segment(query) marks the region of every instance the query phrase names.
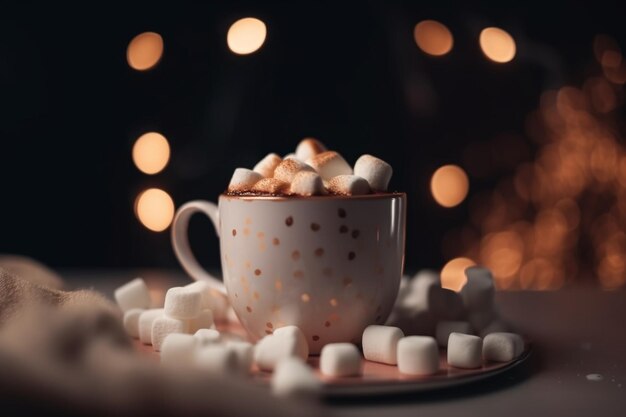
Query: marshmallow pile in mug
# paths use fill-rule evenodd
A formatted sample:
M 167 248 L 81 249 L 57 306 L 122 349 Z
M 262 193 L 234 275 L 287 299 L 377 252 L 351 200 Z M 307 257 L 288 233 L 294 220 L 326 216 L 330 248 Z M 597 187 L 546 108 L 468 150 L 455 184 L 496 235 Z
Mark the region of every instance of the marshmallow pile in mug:
M 237 168 L 232 176 L 227 192 L 234 194 L 256 193 L 274 195 L 292 195 L 307 196 L 331 194 L 338 195 L 361 195 L 386 191 L 392 175 L 392 167 L 384 161 L 371 155 L 361 155 L 352 168 L 340 154 L 334 151 L 330 151 L 318 140 L 311 138 L 306 138 L 299 143 L 295 153 L 287 155 L 283 158 L 273 152 L 269 154 L 256 164 L 253 170 L 242 168 Z

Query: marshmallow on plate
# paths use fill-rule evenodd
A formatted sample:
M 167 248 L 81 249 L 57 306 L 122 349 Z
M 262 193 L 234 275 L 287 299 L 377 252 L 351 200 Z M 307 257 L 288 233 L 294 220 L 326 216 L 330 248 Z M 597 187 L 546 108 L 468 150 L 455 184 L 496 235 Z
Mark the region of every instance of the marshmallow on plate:
M 264 337 L 255 345 L 254 360 L 260 370 L 268 371 L 272 371 L 279 361 L 287 357 L 297 357 L 302 360 L 306 360 L 308 353 L 308 345 L 303 345 L 296 334 L 283 333 L 282 335 L 275 333 Z
M 450 334 L 454 332 L 468 334 L 472 333 L 471 325 L 467 322 L 463 321 L 441 321 L 437 323 L 436 330 L 436 338 L 439 345 L 443 347 L 447 346 Z
M 403 338 L 398 342 L 397 353 L 398 368 L 400 373 L 414 375 L 431 375 L 436 373 L 439 369 L 439 352 L 436 340 L 429 336 L 408 336 Z
M 348 195 L 362 195 L 369 194 L 370 190 L 368 182 L 364 179 L 355 175 L 339 175 L 328 180 L 328 188 L 333 194 Z
M 228 188 L 228 192 L 243 192 L 248 191 L 259 181 L 264 177 L 257 172 L 244 168 L 236 168 L 230 181 Z
M 275 372 L 272 376 L 271 383 L 272 391 L 274 395 L 282 397 L 289 396 L 305 396 L 314 395 L 321 390 L 321 383 L 314 375 L 310 367 L 305 364 L 301 359 L 293 357 L 289 357 L 281 360 L 276 366 Z
M 170 334 L 175 333 L 186 333 L 188 328 L 186 322 L 182 320 L 162 315 L 154 320 L 152 324 L 152 329 L 151 340 L 154 351 L 160 351 L 163 340 Z
M 322 349 L 320 355 L 320 361 L 319 365 L 321 373 L 325 375 L 337 377 L 356 376 L 361 375 L 361 356 L 359 351 L 355 345 L 350 343 L 328 343 Z
M 350 175 L 354 172 L 350 166 L 340 154 L 334 151 L 327 151 L 316 155 L 306 160 L 306 163 L 315 169 L 324 180 L 329 180 L 334 177 L 342 175 Z
M 282 160 L 276 153 L 271 153 L 266 156 L 254 166 L 253 171 L 254 171 L 260 174 L 264 177 L 268 178 L 273 176 L 275 168 L 279 165 Z
M 322 179 L 316 172 L 300 171 L 295 176 L 290 186 L 290 193 L 299 195 L 306 196 L 325 194 L 326 192 Z
M 256 183 L 251 190 L 255 192 L 270 194 L 283 194 L 289 190 L 289 184 L 281 180 L 274 178 L 264 178 Z
M 375 191 L 386 191 L 393 172 L 392 167 L 384 161 L 371 155 L 365 155 L 361 156 L 356 162 L 354 166 L 354 174 L 367 180 L 371 188 Z
M 289 338 L 292 337 L 296 339 L 296 356 L 300 357 L 304 362 L 308 358 L 309 352 L 309 347 L 307 342 L 306 337 L 299 327 L 292 325 L 288 325 L 286 326 L 280 327 L 274 330 L 273 335 L 280 338 L 285 337 Z
M 494 297 L 495 291 L 492 274 L 488 269 L 481 267 L 470 267 L 465 270 L 467 281 L 460 292 L 462 298 L 465 306 L 468 311 L 483 311 L 492 309 L 494 301 Z
M 146 309 L 150 308 L 151 301 L 149 291 L 143 279 L 141 278 L 136 278 L 116 289 L 114 293 L 114 297 L 118 305 L 124 312 L 134 308 Z
M 189 329 L 190 333 L 194 333 L 201 329 L 212 329 L 215 327 L 214 322 L 212 311 L 208 309 L 204 309 L 199 312 L 197 316 L 189 320 Z
M 307 171 L 314 172 L 314 169 L 310 166 L 303 162 L 298 159 L 292 158 L 287 158 L 282 161 L 274 170 L 274 178 L 283 182 L 287 183 L 291 183 L 296 174 L 301 171 Z
M 123 320 L 123 324 L 126 331 L 128 335 L 134 338 L 139 338 L 139 318 L 141 314 L 146 310 L 143 309 L 135 308 L 129 310 L 124 313 Z
M 196 317 L 200 313 L 201 305 L 201 292 L 197 290 L 184 287 L 172 287 L 166 292 L 164 307 L 165 314 L 172 318 L 185 319 L 191 319 Z
M 302 161 L 305 161 L 321 153 L 326 151 L 327 149 L 321 142 L 313 138 L 305 138 L 298 144 L 295 152 L 295 156 Z
M 197 339 L 193 336 L 189 334 L 172 333 L 166 336 L 162 343 L 160 356 L 161 360 L 161 363 L 174 365 L 189 364 L 193 363 L 194 352 L 198 343 Z
M 429 312 L 436 318 L 449 320 L 462 318 L 464 311 L 463 303 L 458 293 L 448 289 L 442 288 L 438 277 L 427 275 L 422 275 L 414 278 L 410 285 L 409 295 L 405 296 L 401 303 L 402 307 L 407 309 L 424 310 Z
M 198 344 L 202 346 L 215 343 L 219 343 L 221 340 L 221 335 L 218 330 L 212 329 L 200 329 L 195 332 L 193 336 L 195 337 L 198 342 Z
M 393 365 L 397 364 L 397 345 L 399 341 L 404 335 L 400 328 L 390 326 L 374 325 L 369 325 L 364 331 L 362 337 L 362 346 L 365 359 L 372 361 Z
M 159 317 L 163 316 L 165 310 L 161 309 L 149 309 L 141 313 L 138 320 L 139 335 L 140 341 L 144 344 L 151 344 L 152 330 L 152 325 L 155 320 Z
M 460 368 L 466 368 L 468 369 L 481 367 L 482 361 L 482 340 L 480 337 L 466 334 L 453 332 L 449 337 L 447 352 L 447 360 L 449 365 Z
M 499 317 L 494 310 L 487 310 L 485 311 L 478 311 L 470 313 L 467 318 L 472 327 L 477 334 L 479 334 L 488 326 L 495 320 Z
M 194 362 L 197 367 L 212 374 L 219 375 L 225 375 L 235 373 L 238 369 L 237 354 L 232 350 L 221 344 L 209 344 L 196 349 L 194 357 Z
M 502 332 L 497 332 L 486 335 L 483 341 L 482 354 L 485 360 L 501 362 L 508 362 L 520 356 L 524 349 L 524 341 L 519 334 Z

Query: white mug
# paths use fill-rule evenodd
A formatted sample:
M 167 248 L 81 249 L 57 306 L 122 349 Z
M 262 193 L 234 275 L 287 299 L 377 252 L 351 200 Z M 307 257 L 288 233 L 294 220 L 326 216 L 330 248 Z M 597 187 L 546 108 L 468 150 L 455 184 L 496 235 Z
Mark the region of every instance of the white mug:
M 404 264 L 406 205 L 406 196 L 403 192 L 357 196 L 281 197 L 220 195 L 219 206 L 207 201 L 192 201 L 181 206 L 176 214 L 172 229 L 173 248 L 182 266 L 192 278 L 209 282 L 216 288 L 225 292 L 242 325 L 255 340 L 272 333 L 274 329 L 287 325 L 296 325 L 303 331 L 309 343 L 311 353 L 318 353 L 325 344 L 333 342 L 359 343 L 363 329 L 370 324 L 383 324 L 391 311 L 396 298 Z M 188 220 L 195 212 L 202 212 L 212 220 L 220 240 L 221 261 L 224 279 L 223 283 L 204 270 L 192 254 L 187 236 Z

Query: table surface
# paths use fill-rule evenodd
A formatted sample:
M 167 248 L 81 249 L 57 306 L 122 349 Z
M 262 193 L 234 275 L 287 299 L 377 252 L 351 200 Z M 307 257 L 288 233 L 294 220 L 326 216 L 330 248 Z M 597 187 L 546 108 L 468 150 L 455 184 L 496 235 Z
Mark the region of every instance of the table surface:
M 354 399 L 334 400 L 326 404 L 331 414 L 342 416 L 440 416 L 471 415 L 507 417 L 536 415 L 589 416 L 595 413 L 604 416 L 626 416 L 626 289 L 606 291 L 590 287 L 574 287 L 551 292 L 497 292 L 497 304 L 502 316 L 533 340 L 534 353 L 527 366 L 476 384 L 440 391 L 417 394 L 377 396 Z M 180 271 L 138 270 L 61 271 L 71 288 L 94 288 L 110 297 L 116 287 L 137 276 L 144 277 L 155 297 L 161 297 L 166 288 L 190 282 Z M 586 377 L 591 374 L 602 374 L 602 381 L 592 381 Z

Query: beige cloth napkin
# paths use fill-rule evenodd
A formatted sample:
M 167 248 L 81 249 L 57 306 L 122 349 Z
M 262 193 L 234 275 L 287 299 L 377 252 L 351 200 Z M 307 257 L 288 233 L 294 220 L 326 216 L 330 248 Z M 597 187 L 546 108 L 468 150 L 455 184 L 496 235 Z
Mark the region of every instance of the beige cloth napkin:
M 194 369 L 168 369 L 134 351 L 132 345 L 121 324 L 119 310 L 109 301 L 94 291 L 62 291 L 60 278 L 41 265 L 33 264 L 18 269 L 0 257 L 0 415 L 74 415 L 131 417 L 170 415 L 179 417 L 194 416 L 299 416 L 328 415 L 326 410 L 322 413 L 317 403 L 304 399 L 279 401 L 272 397 L 267 388 L 238 377 L 216 378 Z M 35 277 L 32 283 L 28 276 L 14 274 L 17 270 L 30 272 Z M 9 266 L 11 272 L 4 269 L 4 265 Z

